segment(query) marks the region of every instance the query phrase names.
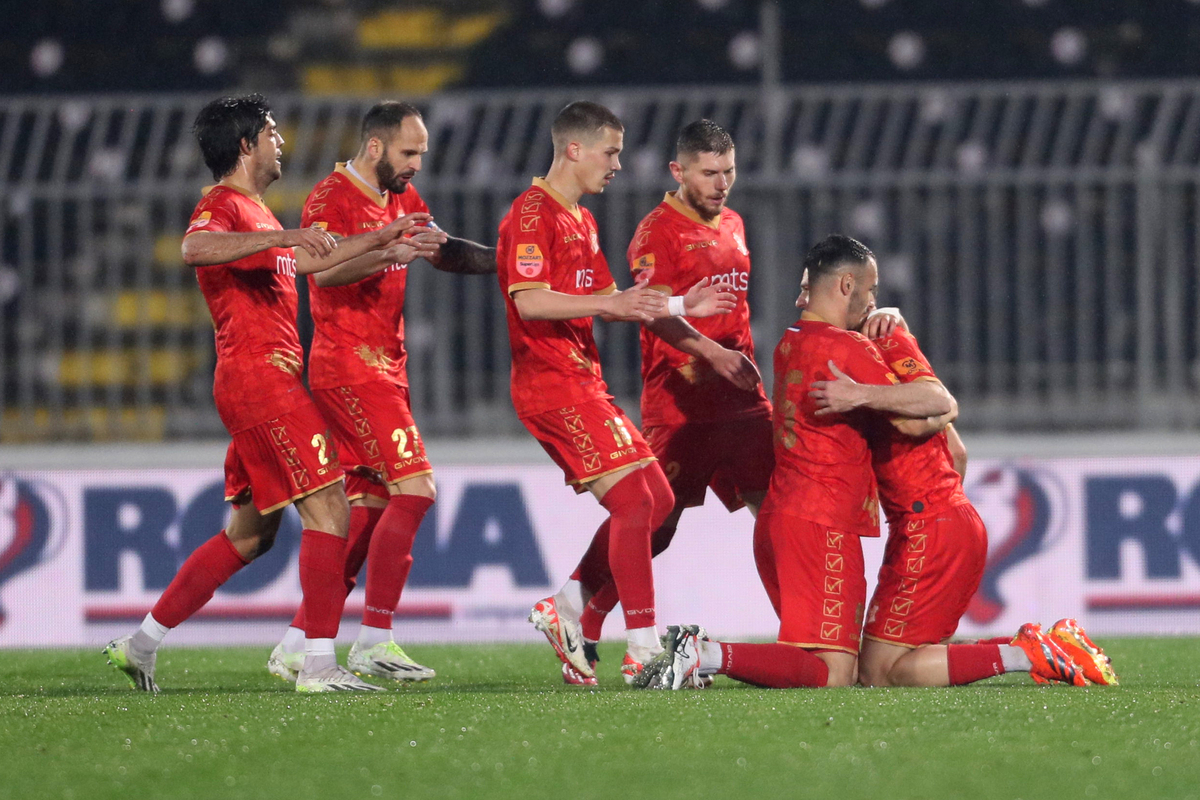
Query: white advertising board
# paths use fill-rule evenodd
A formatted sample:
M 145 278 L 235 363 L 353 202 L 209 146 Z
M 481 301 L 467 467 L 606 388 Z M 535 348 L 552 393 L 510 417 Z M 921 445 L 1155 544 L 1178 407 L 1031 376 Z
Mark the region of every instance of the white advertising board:
M 1144 457 L 972 462 L 967 487 L 991 535 L 987 574 L 958 632 L 967 635 L 1013 632 L 1024 621 L 1078 616 L 1098 635 L 1200 633 L 1200 457 Z M 227 515 L 221 471 L 214 469 L 0 471 L 0 647 L 93 646 L 136 626 L 192 549 L 221 529 Z M 439 498 L 416 539 L 414 568 L 396 616 L 400 641 L 535 641 L 535 635 L 525 618 L 532 603 L 556 589 L 572 570 L 605 512 L 589 495 L 575 496 L 553 466 L 439 467 Z M 753 521 L 747 510 L 730 515 L 712 497 L 706 507 L 686 511 L 671 549 L 654 562 L 660 624 L 697 621 L 723 637 L 771 638 L 776 622 L 756 574 L 750 549 Z M 290 509 L 274 549 L 236 575 L 201 613 L 171 634 L 171 644 L 272 643 L 288 623 L 300 596 L 296 562 L 300 524 Z M 353 636 L 362 606 L 361 587 L 348 600 L 342 635 Z M 868 571 L 872 576 L 882 554 L 882 539 L 866 541 Z M 605 634 L 620 636 L 621 619 L 615 614 Z

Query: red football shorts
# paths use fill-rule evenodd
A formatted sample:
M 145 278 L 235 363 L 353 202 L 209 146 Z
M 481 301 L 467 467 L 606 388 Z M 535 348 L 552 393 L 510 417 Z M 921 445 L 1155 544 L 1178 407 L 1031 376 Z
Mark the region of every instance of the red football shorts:
M 654 460 L 654 455 L 636 427 L 623 411 L 606 399 L 598 399 L 520 419 L 564 473 L 568 485 L 574 486 L 577 493 L 585 492 L 587 483 L 626 467 Z
M 251 501 L 261 513 L 269 513 L 341 480 L 343 476 L 336 449 L 325 421 L 313 403 L 308 402 L 281 416 L 234 434 L 225 459 L 225 499 L 239 505 Z
M 774 465 L 773 432 L 770 416 L 756 416 L 722 422 L 690 423 L 674 426 L 655 426 L 645 428 L 644 435 L 651 449 L 660 462 L 676 496 L 676 507 L 695 507 L 703 505 L 707 488 L 711 488 L 730 513 L 744 507 L 744 497 L 749 494 L 766 492 Z
M 903 518 L 895 525 L 891 525 L 876 590 L 870 605 L 864 635 L 882 642 L 910 647 L 941 642 L 953 634 L 982 578 L 987 556 L 987 536 L 985 527 L 973 506 L 967 502 L 942 512 L 917 518 Z
M 779 599 L 780 629 L 777 641 L 810 649 L 858 653 L 866 591 L 863 555 L 860 536 L 831 530 L 825 526 L 783 512 L 759 513 L 756 522 L 756 538 L 761 535 L 769 537 L 774 563 L 776 587 L 766 586 L 768 594 Z M 763 575 L 764 583 L 768 583 L 770 575 Z
M 314 400 L 330 426 L 347 475 L 347 497 L 352 500 L 370 494 L 386 500 L 389 496 L 387 485 L 432 472 L 432 468 L 410 409 L 408 389 L 387 381 L 373 381 L 354 385 L 313 391 Z

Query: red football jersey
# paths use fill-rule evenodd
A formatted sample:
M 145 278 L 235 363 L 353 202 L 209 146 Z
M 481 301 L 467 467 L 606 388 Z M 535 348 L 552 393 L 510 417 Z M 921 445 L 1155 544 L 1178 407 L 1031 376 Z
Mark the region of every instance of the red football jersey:
M 297 308 L 296 265 L 292 248 L 273 247 L 230 263 L 196 268 L 196 276 L 214 322 L 217 358 L 213 389 L 218 413 L 231 434 L 280 416 L 311 400 L 299 378 L 304 360 L 296 325 Z M 271 211 L 262 202 L 226 185 L 209 186 L 194 211 L 185 236 L 201 231 L 246 232 L 283 229 Z
M 865 536 L 879 536 L 878 499 L 866 434 L 874 411 L 816 416 L 817 406 L 809 394 L 813 381 L 834 379 L 827 362 L 832 361 L 839 369 L 859 383 L 886 384 L 898 382 L 870 341 L 860 334 L 844 330 L 806 315 L 783 335 L 774 355 L 774 428 L 776 465 L 763 509 L 790 514 L 842 532 Z
M 890 522 L 902 516 L 920 516 L 942 512 L 949 508 L 968 502 L 960 477 L 954 468 L 946 434 L 941 432 L 925 440 L 917 440 L 902 434 L 883 418 L 878 418 L 871 440 L 873 466 L 877 478 L 880 501 Z M 903 382 L 937 378 L 914 337 L 906 331 L 898 328 L 890 335 L 875 342 L 893 373 Z
M 383 379 L 407 387 L 403 313 L 408 265 L 395 263 L 375 275 L 349 285 L 319 288 L 313 276 L 309 275 L 310 303 L 315 329 L 309 359 L 309 385 L 314 389 L 332 388 Z M 315 186 L 305 203 L 301 225 L 305 227 L 316 225 L 337 236 L 347 237 L 386 226 L 401 215 L 429 210 L 412 184 L 402 193 L 378 192 L 353 174 L 340 162 L 332 174 Z
M 616 290 L 606 261 L 600 250 L 596 223 L 590 212 L 581 206 L 571 206 L 543 180 L 535 177 L 532 187 L 516 198 L 500 225 L 497 249 L 498 278 L 505 295 L 510 344 L 512 351 L 511 392 L 518 417 L 527 417 L 593 399 L 610 397 L 601 375 L 600 361 L 593 334 L 593 321 L 590 317 L 568 320 L 521 320 L 513 300 L 512 293 L 525 289 L 541 288 L 572 295 L 607 294 Z
M 635 279 L 648 272 L 651 286 L 672 295 L 681 295 L 705 277 L 733 284 L 738 304 L 730 314 L 688 320 L 701 333 L 726 348 L 740 351 L 753 361 L 754 351 L 747 294 L 751 263 L 741 216 L 729 208 L 723 209 L 719 217 L 708 223 L 669 192 L 661 203 L 640 222 L 626 256 Z M 643 425 L 652 426 L 721 421 L 750 415 L 770 413 L 770 405 L 761 386 L 751 391 L 741 390 L 717 374 L 706 360 L 683 353 L 643 327 L 641 333 L 643 391 L 641 401 Z

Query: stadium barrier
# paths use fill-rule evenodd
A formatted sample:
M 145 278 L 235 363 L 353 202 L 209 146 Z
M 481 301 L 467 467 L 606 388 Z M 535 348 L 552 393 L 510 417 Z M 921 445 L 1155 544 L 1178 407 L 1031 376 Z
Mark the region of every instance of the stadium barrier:
M 819 238 L 836 230 L 860 237 L 880 255 L 883 304 L 901 306 L 938 371 L 969 411 L 963 428 L 977 430 L 1197 427 L 1200 405 L 1191 401 L 1200 385 L 1200 302 L 1192 267 L 1200 260 L 1200 88 L 1195 81 L 1099 81 L 789 86 L 767 93 L 742 86 L 449 92 L 423 102 L 431 149 L 415 182 L 443 228 L 488 244 L 509 204 L 551 162 L 550 121 L 565 102 L 585 96 L 609 104 L 626 123 L 624 171 L 603 195 L 586 200 L 598 218 L 603 247 L 619 283 L 628 283 L 624 254 L 637 222 L 675 185 L 666 170 L 679 125 L 705 115 L 728 127 L 738 144 L 738 181 L 729 204 L 744 216 L 755 267 L 749 294 L 760 353 L 765 355 L 795 315 L 799 256 Z M 0 104 L 0 397 L 0 439 L 7 441 L 175 441 L 223 435 L 211 399 L 212 331 L 191 270 L 180 262 L 179 239 L 208 176 L 188 129 L 207 95 L 7 97 Z M 410 270 L 406 311 L 413 406 L 427 436 L 469 436 L 522 433 L 508 400 L 509 357 L 501 295 L 492 279 L 444 275 L 420 262 Z M 296 225 L 309 189 L 355 150 L 366 99 L 282 95 L 271 98 L 286 144 L 283 176 L 266 197 L 285 225 Z M 598 338 L 611 391 L 633 411 L 639 386 L 636 325 L 600 325 Z
M 1028 619 L 1050 623 L 1062 616 L 1079 616 L 1097 635 L 1200 633 L 1200 481 L 1200 457 L 981 459 L 972 463 L 967 488 L 991 533 L 988 572 L 958 632 L 964 635 L 1009 632 Z M 222 527 L 227 513 L 221 472 L 215 469 L 16 470 L 0 473 L 0 647 L 95 646 L 138 623 L 191 550 Z M 395 620 L 401 641 L 536 641 L 525 617 L 532 603 L 554 590 L 571 570 L 604 511 L 587 498 L 577 498 L 551 466 L 488 465 L 439 468 L 439 498 L 416 539 L 414 569 Z M 731 515 L 714 502 L 686 513 L 673 547 L 655 562 L 660 622 L 700 622 L 721 636 L 772 637 L 776 622 L 756 574 L 750 550 L 752 519 L 746 511 Z M 300 525 L 294 511 L 287 511 L 275 548 L 234 577 L 202 612 L 170 636 L 171 644 L 270 644 L 280 635 L 300 599 L 296 562 Z M 349 599 L 342 634 L 353 635 L 363 603 L 360 588 Z M 868 570 L 873 574 L 882 553 L 882 540 L 868 540 Z M 606 633 L 620 635 L 620 618 L 614 616 Z M 891 616 L 903 625 L 904 609 L 892 609 Z

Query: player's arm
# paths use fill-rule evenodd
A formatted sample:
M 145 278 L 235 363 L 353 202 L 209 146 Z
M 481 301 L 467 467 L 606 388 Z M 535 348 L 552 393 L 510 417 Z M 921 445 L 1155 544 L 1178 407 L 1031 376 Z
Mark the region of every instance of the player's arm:
M 817 415 L 844 413 L 863 408 L 915 419 L 941 416 L 957 412 L 957 403 L 947 389 L 938 380 L 921 380 L 903 384 L 883 385 L 860 383 L 839 370 L 833 362 L 828 362 L 835 380 L 813 382 L 810 392 L 818 407 Z
M 303 250 L 296 251 L 296 269 L 298 274 L 320 273 L 370 252 L 398 244 L 401 237 L 413 232 L 422 233 L 429 230 L 423 226 L 433 218 L 427 213 L 419 212 L 401 216 L 384 227 L 337 239 L 335 249 L 329 253 L 315 256 Z
M 483 274 L 493 274 L 497 272 L 497 248 L 482 245 L 472 241 L 455 237 L 447 237 L 436 253 L 424 257 L 437 269 L 448 273 L 474 275 Z
M 761 376 L 755 364 L 742 352 L 724 347 L 698 331 L 684 319 L 679 317 L 659 318 L 645 324 L 647 329 L 673 347 L 685 353 L 708 361 L 719 375 L 743 390 L 753 390 L 761 381 Z
M 418 227 L 409 229 L 419 231 L 415 234 L 394 239 L 390 245 L 361 255 L 316 273 L 313 279 L 319 287 L 327 287 L 349 285 L 381 272 L 392 264 L 407 264 L 419 257 L 429 257 L 447 237 L 442 231 Z
M 607 294 L 573 295 L 542 288 L 521 289 L 513 293 L 513 301 L 522 320 L 569 320 L 599 315 L 612 320 L 649 322 L 666 307 L 666 297 L 641 283 L 623 291 L 614 291 Z
M 335 251 L 337 244 L 328 232 L 316 227 L 286 230 L 240 231 L 208 231 L 200 230 L 186 234 L 182 244 L 182 258 L 187 266 L 198 267 L 230 263 L 274 247 L 290 247 L 299 248 L 298 252 L 315 258 L 327 256 Z
M 950 453 L 955 471 L 959 474 L 961 479 L 965 479 L 965 475 L 968 457 L 967 449 L 956 429 L 953 425 L 946 425 L 946 429 L 947 440 Z

